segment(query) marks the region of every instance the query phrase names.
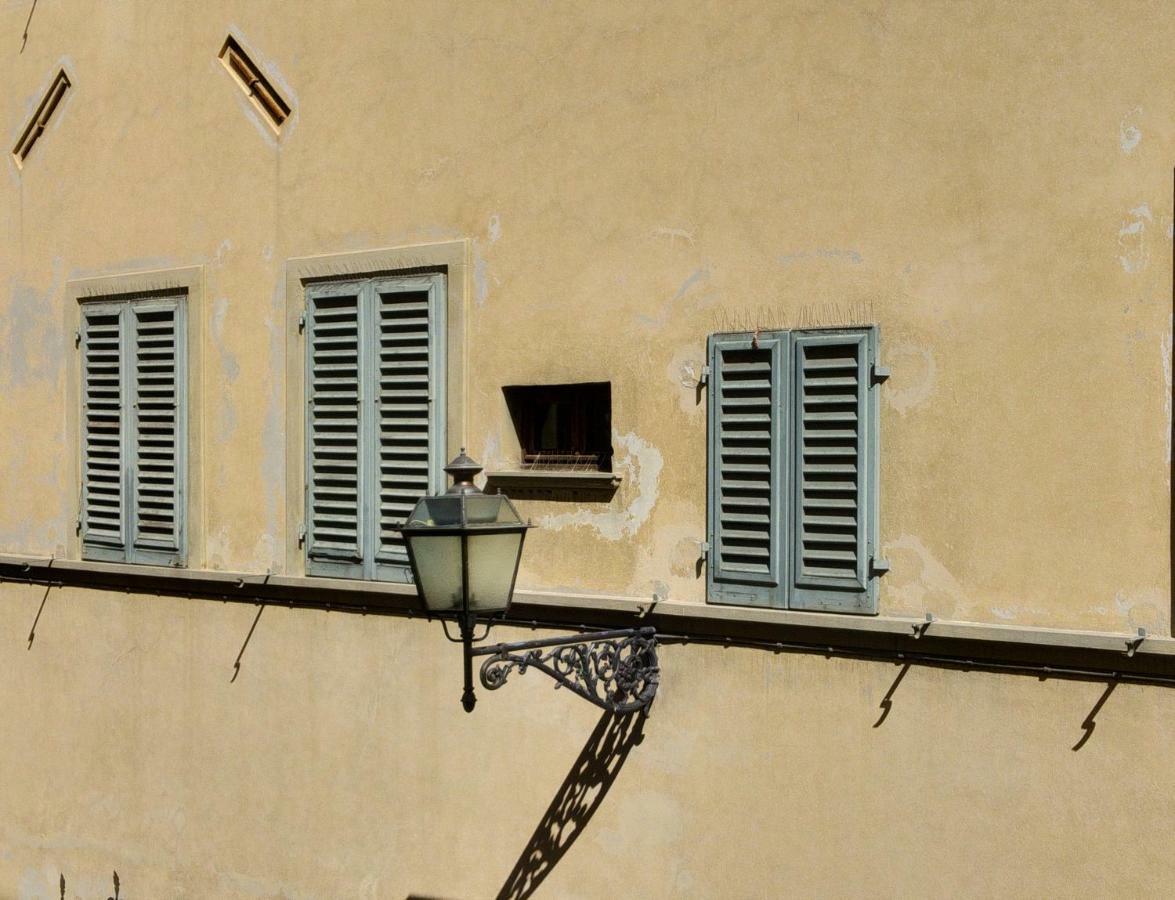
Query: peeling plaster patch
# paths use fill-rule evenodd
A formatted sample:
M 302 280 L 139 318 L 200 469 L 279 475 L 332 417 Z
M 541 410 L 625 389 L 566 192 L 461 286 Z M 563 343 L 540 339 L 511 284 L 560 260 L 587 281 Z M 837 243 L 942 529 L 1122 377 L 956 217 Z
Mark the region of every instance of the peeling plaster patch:
M 912 409 L 927 401 L 934 393 L 936 385 L 936 362 L 933 354 L 929 349 L 911 344 L 896 344 L 885 350 L 886 361 L 893 366 L 894 376 L 883 387 L 881 394 L 887 405 L 894 409 L 903 417 Z
M 694 236 L 693 232 L 678 228 L 672 228 L 660 227 L 653 230 L 652 235 L 655 238 L 667 238 L 671 246 L 675 246 L 679 239 L 690 247 L 694 246 Z
M 964 590 L 955 578 L 933 555 L 919 537 L 905 534 L 886 544 L 885 553 L 892 563 L 890 594 L 903 611 L 915 613 L 930 612 L 941 618 L 952 618 L 959 604 L 966 599 Z
M 1138 146 L 1142 138 L 1142 134 L 1135 121 L 1142 113 L 1142 107 L 1136 107 L 1127 114 L 1122 120 L 1119 127 L 1119 143 L 1121 151 L 1127 155 L 1131 154 Z
M 704 363 L 704 359 L 697 345 L 691 343 L 680 348 L 670 360 L 666 370 L 667 377 L 675 388 L 679 407 L 684 414 L 691 416 L 701 414 L 705 408 L 700 402 L 699 381 Z
M 565 527 L 583 526 L 594 529 L 605 539 L 614 541 L 633 536 L 648 519 L 656 502 L 663 457 L 659 450 L 632 432 L 623 435 L 613 432 L 613 444 L 620 452 L 614 458 L 614 471 L 624 478 L 618 497 L 620 509 L 597 513 L 586 509 L 544 517 L 537 522 L 540 526 L 556 530 Z
M 1128 596 L 1124 591 L 1118 591 L 1114 597 L 1114 604 L 1119 614 L 1125 618 L 1127 626 L 1132 629 L 1143 627 L 1149 632 L 1164 630 L 1166 626 L 1165 618 L 1161 612 L 1167 601 L 1165 592 L 1159 588 L 1139 590 Z
M 1128 274 L 1139 274 L 1149 265 L 1150 253 L 1145 238 L 1147 222 L 1153 222 L 1153 217 L 1148 205 L 1144 202 L 1129 211 L 1130 218 L 1124 220 L 1118 234 L 1118 243 L 1122 254 L 1118 257 L 1124 269 Z
M 1015 619 L 1016 615 L 1015 611 L 1011 609 L 997 608 L 992 608 L 992 612 L 997 618 L 1005 620 L 1011 620 Z
M 491 244 L 495 243 L 501 238 L 501 225 L 499 215 L 495 214 L 489 218 L 488 227 L 488 237 Z
M 226 238 L 218 246 L 212 261 L 212 264 L 219 267 L 224 265 L 233 248 L 232 241 Z

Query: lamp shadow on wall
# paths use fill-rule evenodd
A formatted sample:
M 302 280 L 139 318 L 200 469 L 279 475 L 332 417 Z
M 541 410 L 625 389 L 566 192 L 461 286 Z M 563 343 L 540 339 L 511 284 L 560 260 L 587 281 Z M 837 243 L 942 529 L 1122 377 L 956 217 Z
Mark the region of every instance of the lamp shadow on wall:
M 533 894 L 580 835 L 603 801 L 633 747 L 643 740 L 644 715 L 640 713 L 620 715 L 606 712 L 600 719 L 498 893 L 497 900 L 522 900 Z

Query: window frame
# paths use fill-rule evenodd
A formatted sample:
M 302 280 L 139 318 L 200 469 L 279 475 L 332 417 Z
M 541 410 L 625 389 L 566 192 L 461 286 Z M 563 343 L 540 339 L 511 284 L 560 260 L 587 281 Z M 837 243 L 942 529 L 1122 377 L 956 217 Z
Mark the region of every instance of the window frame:
M 66 558 L 174 568 L 200 568 L 204 563 L 205 543 L 202 524 L 204 511 L 202 466 L 203 352 L 204 271 L 202 265 L 72 279 L 65 283 L 64 326 L 71 352 L 67 354 L 65 448 L 68 455 L 72 489 L 68 505 L 72 514 L 64 548 L 58 549 Z M 176 380 L 177 551 L 133 547 L 135 530 L 129 527 L 132 504 L 123 504 L 124 550 L 97 552 L 83 544 L 84 439 L 82 335 L 84 311 L 106 305 L 113 308 L 167 303 L 175 302 L 177 335 L 175 348 Z M 123 348 L 133 347 L 132 323 L 124 330 Z M 124 419 L 124 454 L 128 453 L 129 430 L 125 425 Z
M 380 541 L 381 519 L 378 487 L 381 449 L 378 432 L 378 414 L 366 412 L 379 404 L 380 294 L 427 292 L 429 309 L 429 426 L 428 493 L 437 493 L 444 488 L 445 442 L 445 348 L 446 278 L 441 272 L 403 274 L 381 274 L 363 278 L 326 279 L 307 283 L 303 293 L 305 302 L 304 381 L 309 389 L 313 365 L 313 343 L 309 336 L 314 327 L 312 301 L 355 295 L 357 314 L 357 409 L 358 421 L 357 490 L 359 495 L 356 513 L 358 559 L 353 561 L 315 557 L 314 517 L 311 513 L 314 463 L 312 432 L 313 409 L 307 389 L 305 420 L 303 505 L 306 510 L 305 567 L 306 575 L 404 583 L 413 581 L 407 554 L 401 559 L 388 555 Z
M 707 501 L 706 511 L 707 559 L 706 602 L 710 604 L 872 615 L 878 614 L 878 577 L 883 569 L 877 563 L 879 526 L 879 400 L 878 351 L 881 331 L 877 325 L 710 334 L 707 343 Z M 804 398 L 802 346 L 857 343 L 858 347 L 858 414 L 859 419 L 856 453 L 859 503 L 857 517 L 857 580 L 813 576 L 802 571 L 803 523 L 801 428 Z M 772 353 L 771 389 L 774 417 L 769 426 L 773 436 L 770 477 L 778 498 L 769 501 L 768 546 L 772 548 L 766 574 L 724 572 L 718 533 L 718 479 L 720 414 L 716 404 L 724 376 L 717 364 L 719 351 L 767 349 Z
M 308 560 L 307 448 L 306 405 L 308 386 L 305 343 L 309 334 L 305 317 L 307 288 L 318 283 L 439 274 L 444 275 L 444 332 L 437 337 L 443 349 L 444 395 L 433 407 L 444 424 L 439 453 L 447 462 L 465 442 L 467 411 L 466 329 L 472 297 L 472 243 L 462 240 L 292 258 L 286 261 L 284 300 L 286 320 L 286 372 L 285 415 L 287 452 L 285 456 L 286 485 L 284 574 L 353 580 L 357 583 L 397 584 L 397 579 L 365 578 L 358 569 L 348 573 L 312 572 Z

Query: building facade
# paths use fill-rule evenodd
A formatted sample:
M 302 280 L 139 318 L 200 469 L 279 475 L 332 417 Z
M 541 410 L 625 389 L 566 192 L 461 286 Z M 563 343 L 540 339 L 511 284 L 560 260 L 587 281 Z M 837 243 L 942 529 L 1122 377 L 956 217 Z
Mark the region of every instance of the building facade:
M 107 3 L 3 4 L 0 118 L 12 149 L 0 187 L 0 897 L 373 897 L 1168 896 L 1175 887 L 1171 550 L 1172 16 L 1162 3 L 350 3 Z M 659 694 L 648 716 L 609 717 L 534 671 L 460 709 L 461 653 L 420 613 L 396 524 L 463 446 L 531 522 L 509 622 L 494 627 L 495 641 L 652 624 L 661 633 Z

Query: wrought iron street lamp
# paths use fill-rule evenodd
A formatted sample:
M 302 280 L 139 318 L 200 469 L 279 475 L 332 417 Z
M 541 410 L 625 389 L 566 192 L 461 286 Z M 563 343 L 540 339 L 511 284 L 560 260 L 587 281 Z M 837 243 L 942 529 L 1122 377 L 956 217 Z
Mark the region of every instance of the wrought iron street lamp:
M 644 628 L 597 632 L 588 635 L 498 644 L 474 649 L 474 631 L 479 618 L 485 625 L 484 641 L 494 620 L 504 617 L 510 606 L 527 528 L 507 496 L 484 494 L 472 481 L 482 468 L 462 451 L 445 469 L 455 482 L 444 495 L 422 497 L 399 530 L 403 534 L 419 597 L 426 611 L 444 621 L 456 621 L 463 647 L 464 677 L 463 708 L 470 713 L 476 702 L 472 679 L 472 661 L 475 656 L 487 657 L 480 670 L 480 682 L 491 691 L 504 685 L 511 670 L 538 669 L 596 706 L 619 713 L 647 709 L 656 693 L 659 676 L 654 628 Z

